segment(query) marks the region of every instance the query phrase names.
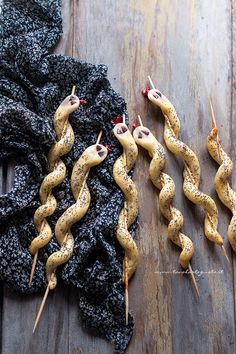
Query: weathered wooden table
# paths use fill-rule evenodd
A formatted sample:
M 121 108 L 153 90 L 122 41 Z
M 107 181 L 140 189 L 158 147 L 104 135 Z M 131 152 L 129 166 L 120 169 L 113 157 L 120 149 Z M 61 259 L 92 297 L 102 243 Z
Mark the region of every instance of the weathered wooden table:
M 211 194 L 219 207 L 219 229 L 226 241 L 230 214 L 219 201 L 213 187 L 213 181 L 217 166 L 210 158 L 206 149 L 206 137 L 211 127 L 209 111 L 209 98 L 211 97 L 216 114 L 223 146 L 235 162 L 236 156 L 236 124 L 234 119 L 236 114 L 236 4 L 234 0 L 163 0 L 153 1 L 133 0 L 73 1 L 63 0 L 62 4 L 64 35 L 54 52 L 71 55 L 73 46 L 77 57 L 93 63 L 105 63 L 109 66 L 108 76 L 114 88 L 124 96 L 127 102 L 131 121 L 140 113 L 145 123 L 163 143 L 163 118 L 160 112 L 141 96 L 140 92 L 147 82 L 147 74 L 151 75 L 157 87 L 165 93 L 174 104 L 182 122 L 182 139 L 198 153 L 202 168 L 201 190 Z M 167 227 L 159 212 L 157 191 L 148 179 L 149 158 L 141 149 L 134 176 L 140 193 L 140 223 L 138 241 L 140 252 L 140 263 L 136 274 L 130 285 L 130 307 L 136 319 L 134 334 L 127 353 L 148 354 L 230 354 L 235 353 L 235 258 L 227 241 L 226 248 L 231 260 L 228 264 L 220 249 L 207 241 L 203 234 L 203 212 L 187 201 L 182 192 L 182 162 L 167 152 L 168 160 L 166 171 L 176 180 L 177 192 L 174 203 L 183 213 L 185 219 L 184 232 L 191 237 L 195 245 L 195 253 L 191 266 L 199 272 L 196 276 L 200 289 L 201 297 L 197 298 L 189 275 L 174 273 L 179 269 L 178 262 L 179 250 L 167 240 Z M 42 296 L 19 296 L 3 286 L 1 301 L 1 342 L 3 354 L 55 354 L 112 354 L 112 346 L 101 339 L 91 336 L 82 329 L 79 321 L 77 304 L 79 293 L 71 288 L 60 286 L 49 297 L 37 333 L 32 337 L 32 327 Z M 14 167 L 1 165 L 1 192 L 5 193 L 10 190 L 14 179 Z M 236 170 L 231 182 L 236 188 Z M 74 31 L 76 42 L 72 41 Z

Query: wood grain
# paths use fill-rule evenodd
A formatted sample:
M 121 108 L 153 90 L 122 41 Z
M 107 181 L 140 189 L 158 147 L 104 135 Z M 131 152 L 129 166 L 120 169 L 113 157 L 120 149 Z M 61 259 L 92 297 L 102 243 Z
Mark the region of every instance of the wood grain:
M 113 86 L 126 99 L 131 122 L 141 113 L 144 125 L 148 126 L 163 144 L 163 118 L 160 112 L 141 96 L 140 92 L 147 82 L 147 74 L 151 75 L 155 84 L 174 104 L 181 120 L 182 128 L 181 139 L 197 152 L 202 166 L 202 181 L 199 189 L 213 196 L 219 208 L 219 229 L 225 240 L 226 248 L 232 262 L 228 264 L 221 251 L 206 239 L 203 233 L 203 212 L 185 199 L 182 190 L 182 162 L 167 152 L 166 172 L 174 178 L 177 188 L 174 204 L 182 211 L 185 219 L 183 231 L 190 236 L 195 245 L 195 253 L 191 266 L 199 272 L 214 272 L 218 273 L 196 275 L 201 295 L 198 301 L 189 275 L 173 273 L 181 270 L 178 264 L 179 249 L 167 241 L 167 226 L 159 212 L 158 193 L 148 179 L 149 157 L 141 149 L 135 173 L 135 179 L 139 190 L 140 210 L 138 243 L 140 250 L 140 261 L 136 275 L 130 284 L 130 307 L 136 321 L 134 334 L 127 353 L 146 354 L 184 354 L 231 354 L 236 352 L 235 339 L 235 260 L 227 240 L 227 228 L 231 215 L 220 202 L 213 188 L 213 182 L 217 167 L 206 151 L 206 138 L 211 128 L 209 99 L 212 99 L 223 147 L 231 156 L 234 162 L 236 157 L 236 124 L 234 119 L 236 111 L 236 7 L 233 0 L 198 1 L 192 0 L 162 0 L 146 2 L 139 0 L 70 1 L 62 0 L 62 6 L 64 34 L 54 52 L 70 55 L 72 50 L 72 33 L 76 35 L 74 53 L 84 60 L 94 63 L 104 63 L 108 65 L 108 76 Z M 49 298 L 36 336 L 31 336 L 33 321 L 41 296 L 31 297 L 20 297 L 4 289 L 2 345 L 3 354 L 22 353 L 107 354 L 112 352 L 112 345 L 99 338 L 90 335 L 82 328 L 77 307 L 79 293 L 72 288 L 58 287 Z M 235 172 L 231 182 L 236 187 Z M 7 182 L 8 190 L 11 183 Z
M 0 284 L 0 334 L 2 334 L 2 317 L 3 299 L 3 286 L 1 281 Z M 0 195 L 4 194 L 3 179 L 3 164 L 1 160 L 0 162 Z M 0 348 L 2 348 L 2 335 L 0 335 Z
M 0 165 L 0 195 L 4 194 L 4 189 L 3 184 L 4 186 L 3 177 L 3 163 L 1 160 Z
M 49 296 L 38 327 L 36 332 L 33 336 L 32 331 L 36 315 L 42 300 L 43 294 L 38 294 L 34 296 L 20 296 L 4 286 L 2 322 L 2 354 L 22 353 L 27 354 L 51 353 L 64 354 L 68 353 L 69 343 L 68 322 L 69 324 L 69 302 L 68 298 L 69 290 L 63 285 L 59 284 L 55 291 L 50 292 Z M 71 35 L 72 31 L 71 27 L 72 5 L 72 1 L 68 7 L 68 1 L 62 1 L 63 25 L 63 34 L 61 40 L 55 48 L 55 52 L 67 55 L 71 55 L 72 46 Z M 14 178 L 14 162 L 8 163 L 8 171 L 7 178 L 4 179 L 7 191 L 11 189 Z
M 236 123 L 235 119 L 236 115 L 236 5 L 234 1 L 232 1 L 231 8 L 231 18 L 232 22 L 231 31 L 231 45 L 232 63 L 231 70 L 232 68 L 231 75 L 231 118 L 230 122 L 231 128 L 231 158 L 236 166 Z M 233 275 L 234 305 L 235 307 L 236 301 L 236 292 L 235 288 L 236 280 L 236 260 L 234 255 L 233 260 Z M 236 170 L 234 165 L 234 172 L 231 180 L 233 189 L 236 190 Z M 234 314 L 235 314 L 236 309 L 234 306 Z M 235 325 L 236 327 L 236 321 Z M 235 319 L 236 320 L 236 316 Z
M 32 331 L 36 315 L 42 299 L 42 294 L 38 294 L 33 296 L 20 296 L 14 293 L 10 289 L 4 288 L 3 316 L 2 339 L 2 354 L 19 353 L 29 354 L 50 353 L 54 353 L 63 354 L 68 353 L 68 291 L 64 286 L 58 285 L 57 290 L 49 295 L 40 323 L 34 335 L 33 336 Z
M 72 55 L 72 40 L 73 30 L 72 23 L 75 23 L 73 19 L 75 17 L 73 13 L 73 4 L 74 0 L 63 0 L 62 2 L 61 0 L 62 8 L 61 10 L 62 14 L 62 19 L 63 33 L 60 40 L 56 46 L 55 45 L 54 52 L 57 54 L 62 54 L 70 56 Z

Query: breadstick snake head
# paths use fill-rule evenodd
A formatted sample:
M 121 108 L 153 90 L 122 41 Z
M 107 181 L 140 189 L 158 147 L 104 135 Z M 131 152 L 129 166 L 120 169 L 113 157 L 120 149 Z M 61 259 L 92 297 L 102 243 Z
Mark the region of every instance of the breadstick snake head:
M 133 132 L 133 136 L 137 144 L 138 144 L 144 148 L 148 149 L 148 147 L 151 147 L 155 142 L 156 141 L 155 138 L 149 129 L 143 126 L 139 126 L 135 128 Z
M 69 95 L 63 100 L 59 108 L 62 110 L 64 110 L 68 113 L 66 114 L 70 114 L 72 113 L 79 108 L 80 104 L 80 99 L 75 95 Z
M 164 114 L 168 114 L 169 110 L 171 109 L 172 105 L 170 102 L 159 90 L 155 89 L 150 89 L 152 90 L 148 91 L 148 97 L 151 102 L 152 102 L 161 109 Z
M 119 124 L 116 124 L 113 130 L 114 133 L 116 137 L 120 142 L 125 141 L 131 137 L 132 140 L 132 136 L 126 124 L 122 123 L 117 123 Z
M 85 150 L 86 152 L 86 156 L 88 159 L 90 167 L 95 166 L 101 163 L 106 157 L 108 153 L 108 151 L 106 147 L 100 144 L 95 144 L 90 146 Z

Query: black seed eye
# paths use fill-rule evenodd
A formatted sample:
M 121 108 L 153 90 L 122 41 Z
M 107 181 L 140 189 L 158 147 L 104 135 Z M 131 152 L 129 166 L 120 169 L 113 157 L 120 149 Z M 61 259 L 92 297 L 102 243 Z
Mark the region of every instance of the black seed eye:
M 102 150 L 102 148 L 99 144 L 98 146 L 97 144 L 96 149 L 98 151 Z
M 117 130 L 117 134 L 122 134 L 122 130 L 118 128 Z
M 142 136 L 141 131 L 140 133 L 139 131 L 138 138 L 140 138 L 141 140 Z
M 126 127 L 122 126 L 122 128 L 121 128 L 123 133 L 125 133 L 128 129 Z
M 155 94 L 153 96 L 156 98 L 162 97 L 162 96 L 161 92 L 157 91 L 155 91 Z
M 104 151 L 100 151 L 99 153 L 98 151 L 98 155 L 101 157 L 106 153 Z
M 77 101 L 77 96 L 72 95 L 69 100 L 69 101 L 71 104 L 72 105 L 76 103 Z
M 142 134 L 143 132 L 147 137 L 149 134 L 149 132 L 144 130 L 142 130 Z

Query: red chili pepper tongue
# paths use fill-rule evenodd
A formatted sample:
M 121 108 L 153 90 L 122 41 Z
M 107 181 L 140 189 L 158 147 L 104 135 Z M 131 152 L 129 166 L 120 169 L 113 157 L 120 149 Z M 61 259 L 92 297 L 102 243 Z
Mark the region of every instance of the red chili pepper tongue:
M 84 100 L 80 100 L 80 104 L 83 105 L 84 104 L 88 104 L 88 101 Z
M 139 125 L 135 122 L 132 123 L 132 128 L 133 130 L 136 129 Z
M 117 117 L 113 118 L 114 125 L 115 124 L 117 124 L 122 123 L 123 119 L 122 117 Z
M 107 150 L 109 154 L 112 150 L 109 146 L 110 145 L 104 144 L 104 146 Z
M 150 92 L 150 87 L 148 86 L 146 86 L 146 88 L 142 90 L 142 95 L 145 97 L 147 97 L 149 90 Z

